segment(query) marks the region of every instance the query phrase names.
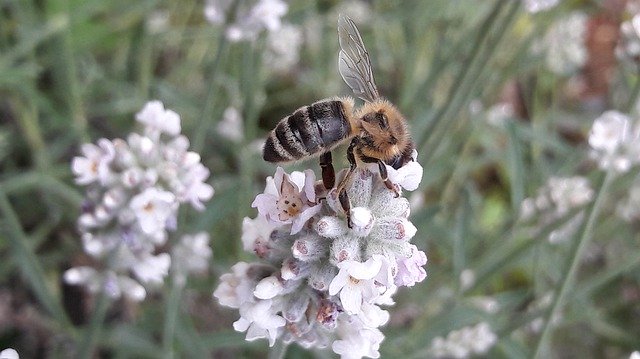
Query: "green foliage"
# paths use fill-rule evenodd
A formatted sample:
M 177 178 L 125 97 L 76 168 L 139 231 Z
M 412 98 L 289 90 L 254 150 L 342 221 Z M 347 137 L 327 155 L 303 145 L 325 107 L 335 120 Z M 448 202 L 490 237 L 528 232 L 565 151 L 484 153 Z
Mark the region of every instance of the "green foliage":
M 268 353 L 265 341 L 248 342 L 231 328 L 238 313 L 219 307 L 211 295 L 220 275 L 238 260 L 251 260 L 239 241 L 242 218 L 256 215 L 250 203 L 276 168 L 262 160 L 254 148 L 279 119 L 301 106 L 329 96 L 350 94 L 337 73 L 336 15 L 343 4 L 338 1 L 291 1 L 285 21 L 307 29 L 299 61 L 286 73 L 276 73 L 265 64 L 265 34 L 253 43 L 229 43 L 220 27 L 205 22 L 201 1 L 1 0 L 0 13 L 0 314 L 6 297 L 15 310 L 8 321 L 0 318 L 0 348 L 13 347 L 25 357 L 69 357 L 76 354 L 112 357 L 257 357 Z M 400 1 L 371 1 L 369 18 L 358 24 L 370 52 L 380 93 L 399 106 L 409 121 L 425 176 L 414 196 L 423 202 L 410 216 L 419 233 L 413 241 L 428 254 L 427 279 L 413 288 L 402 288 L 381 348 L 382 357 L 425 358 L 433 338 L 481 321 L 488 321 L 499 338 L 489 357 L 621 357 L 640 347 L 640 255 L 637 228 L 615 216 L 615 203 L 626 195 L 635 173 L 614 178 L 600 174 L 589 161 L 584 137 L 598 112 L 562 96 L 569 78 L 550 74 L 541 56 L 531 53 L 531 44 L 542 37 L 551 22 L 572 10 L 603 11 L 598 4 L 575 1 L 536 15 L 525 13 L 519 1 L 481 1 L 466 0 Z M 61 285 L 62 271 L 85 260 L 75 228 L 83 193 L 74 183 L 69 164 L 82 143 L 124 136 L 135 126 L 134 114 L 150 99 L 158 99 L 181 115 L 183 131 L 212 174 L 210 182 L 217 191 L 204 212 L 187 211 L 180 217 L 188 232 L 204 230 L 211 234 L 214 254 L 208 276 L 192 279 L 182 293 L 168 286 L 141 304 L 110 302 Z M 571 214 L 533 230 L 518 220 L 522 200 L 535 194 L 550 176 L 588 176 L 596 192 L 595 201 L 584 208 L 585 220 L 573 237 L 556 245 L 546 241 L 549 233 L 565 224 Z M 528 116 L 513 115 L 505 126 L 488 124 L 484 108 L 501 101 L 502 90 L 515 84 Z M 640 79 L 620 66 L 605 108 L 627 111 L 636 100 L 630 88 Z M 227 106 L 239 109 L 243 120 L 243 139 L 237 143 L 215 131 Z M 290 347 L 286 357 L 327 357 L 327 353 L 306 351 Z M 475 304 L 478 297 L 494 298 L 498 310 L 486 312 Z M 531 331 L 531 321 L 543 317 L 542 331 Z M 319 169 L 312 160 L 291 167 Z M 338 167 L 346 164 L 339 148 L 334 155 Z M 548 307 L 537 305 L 551 293 L 556 293 Z M 475 275 L 471 283 L 460 283 L 464 272 Z M 167 23 L 152 24 L 163 15 Z M 565 136 L 567 127 L 577 140 Z M 26 318 L 28 309 L 37 314 Z

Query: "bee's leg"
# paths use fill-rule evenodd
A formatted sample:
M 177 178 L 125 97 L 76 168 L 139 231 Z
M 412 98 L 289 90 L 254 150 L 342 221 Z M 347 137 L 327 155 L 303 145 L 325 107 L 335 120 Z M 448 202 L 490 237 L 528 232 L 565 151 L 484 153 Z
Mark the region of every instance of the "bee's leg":
M 356 147 L 358 143 L 358 139 L 356 136 L 351 142 L 347 150 L 347 158 L 350 164 L 350 168 L 345 176 L 341 181 L 337 188 L 338 198 L 346 216 L 348 228 L 352 228 L 352 225 L 350 213 L 350 203 L 346 189 L 346 187 L 350 182 L 357 165 L 356 162 L 354 152 Z
M 374 158 L 362 155 L 364 156 L 360 156 L 363 162 L 368 163 L 377 163 L 380 175 L 386 187 L 390 190 L 394 192 L 396 199 L 399 195 L 398 188 L 388 179 L 388 175 L 385 162 L 379 159 Z
M 320 156 L 320 165 L 322 172 L 322 178 L 324 187 L 328 190 L 334 187 L 335 183 L 335 172 L 334 168 L 332 164 L 332 155 L 330 151 L 327 151 Z
M 394 192 L 396 198 L 399 197 L 399 193 L 398 189 L 388 178 L 387 170 L 386 168 L 386 164 L 381 160 L 377 160 L 377 162 L 379 170 L 380 175 L 386 187 Z

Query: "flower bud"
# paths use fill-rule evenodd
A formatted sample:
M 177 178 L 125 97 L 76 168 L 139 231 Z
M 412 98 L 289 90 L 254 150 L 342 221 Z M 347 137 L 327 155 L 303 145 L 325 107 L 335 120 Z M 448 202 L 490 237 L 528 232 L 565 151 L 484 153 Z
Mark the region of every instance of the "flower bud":
M 289 300 L 285 304 L 283 312 L 283 317 L 288 321 L 294 323 L 300 321 L 303 317 L 310 303 L 310 299 L 308 295 L 300 293 L 293 295 L 289 296 Z
M 359 261 L 361 256 L 360 255 L 360 245 L 358 240 L 356 237 L 348 236 L 343 236 L 333 241 L 331 246 L 331 250 L 330 261 L 334 264 L 339 263 L 345 260 L 354 260 Z
M 298 279 L 307 275 L 309 271 L 309 264 L 299 260 L 290 257 L 284 260 L 281 270 L 281 278 L 287 281 Z
M 326 241 L 319 237 L 315 236 L 305 236 L 305 237 L 297 239 L 293 244 L 291 248 L 293 256 L 297 259 L 303 261 L 309 262 L 318 260 L 325 256 L 326 250 Z
M 370 233 L 374 223 L 374 218 L 371 212 L 368 208 L 364 207 L 355 207 L 350 210 L 352 225 L 352 230 L 355 235 L 359 237 L 366 237 Z
M 329 285 L 335 276 L 338 269 L 332 265 L 325 263 L 324 265 L 318 266 L 312 266 L 310 270 L 310 274 L 308 280 L 309 285 L 313 288 L 320 291 L 325 291 L 329 289 Z
M 346 225 L 345 221 L 335 216 L 324 216 L 314 224 L 314 229 L 320 236 L 330 238 L 336 238 L 343 235 L 347 232 L 348 228 Z
M 415 226 L 409 221 L 405 219 L 393 218 L 378 219 L 377 224 L 371 232 L 370 238 L 375 240 L 384 241 L 408 241 L 416 234 L 417 230 Z
M 273 298 L 282 292 L 283 288 L 283 284 L 281 282 L 277 277 L 273 276 L 269 276 L 261 280 L 256 286 L 254 293 L 255 296 L 260 299 L 269 299 Z

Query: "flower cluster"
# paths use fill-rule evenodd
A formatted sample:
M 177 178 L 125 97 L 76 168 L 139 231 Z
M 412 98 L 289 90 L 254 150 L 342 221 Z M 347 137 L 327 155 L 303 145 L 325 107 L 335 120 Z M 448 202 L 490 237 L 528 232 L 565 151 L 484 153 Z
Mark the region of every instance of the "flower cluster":
M 235 15 L 226 28 L 225 35 L 231 42 L 250 41 L 255 40 L 264 29 L 270 32 L 278 30 L 281 26 L 281 17 L 287 13 L 288 9 L 288 5 L 282 0 L 264 0 L 237 2 L 230 0 L 207 0 L 204 11 L 205 17 L 210 23 L 217 25 L 225 24 L 227 14 L 231 13 Z
M 546 64 L 550 71 L 559 75 L 572 75 L 584 66 L 587 60 L 588 56 L 586 45 L 587 22 L 588 16 L 584 13 L 576 11 L 559 20 L 552 25 L 542 41 L 542 43 L 537 43 L 537 51 L 545 51 L 546 55 Z
M 73 158 L 72 169 L 78 184 L 86 186 L 86 196 L 78 223 L 85 252 L 93 258 L 104 261 L 104 271 L 85 266 L 72 268 L 65 272 L 64 278 L 67 283 L 85 285 L 93 292 L 104 290 L 109 297 L 117 298 L 123 295 L 138 302 L 146 297 L 146 291 L 143 285 L 160 285 L 168 274 L 172 257 L 167 253 L 156 254 L 156 250 L 167 242 L 169 231 L 175 231 L 177 224 L 177 213 L 181 204 L 189 203 L 198 210 L 204 209 L 203 201 L 209 200 L 214 192 L 212 187 L 204 182 L 209 176 L 209 171 L 200 161 L 198 153 L 188 151 L 190 141 L 182 135 L 179 115 L 170 110 L 165 110 L 162 102 L 154 101 L 148 103 L 135 117 L 144 126 L 143 133 L 131 133 L 127 139 L 100 139 L 96 144 L 84 144 L 81 149 L 83 156 Z M 193 237 L 185 236 L 179 247 L 175 249 L 174 258 L 186 258 L 190 264 L 184 265 L 174 261 L 174 268 L 181 277 L 187 272 L 201 268 L 189 253 L 193 252 L 206 259 L 212 254 L 203 249 L 208 246 L 208 236 L 203 234 Z
M 548 10 L 556 6 L 561 0 L 523 0 L 526 11 L 530 13 L 536 13 Z
M 622 173 L 626 172 L 634 165 L 640 163 L 640 127 L 637 121 L 622 113 L 615 111 L 607 111 L 595 120 L 593 124 L 589 135 L 588 142 L 592 149 L 591 154 L 592 158 L 598 162 L 600 168 L 604 170 L 611 170 L 618 173 Z
M 278 167 L 274 178 L 268 177 L 264 193 L 258 195 L 252 205 L 258 209 L 258 217 L 254 219 L 244 218 L 242 238 L 245 250 L 253 251 L 263 261 L 252 263 L 239 262 L 232 267 L 232 272 L 223 275 L 214 295 L 222 305 L 239 309 L 240 319 L 233 324 L 237 331 L 247 331 L 246 340 L 267 338 L 272 346 L 278 338 L 286 342 L 295 342 L 305 347 L 330 347 L 344 358 L 379 357 L 378 349 L 384 336 L 378 328 L 389 320 L 389 313 L 380 307 L 394 304 L 392 297 L 399 286 L 413 286 L 425 278 L 426 254 L 409 242 L 417 230 L 409 220 L 409 201 L 405 198 L 397 196 L 385 186 L 378 173 L 366 168 L 357 168 L 346 190 L 351 204 L 350 214 L 352 226 L 348 226 L 345 213 L 338 200 L 336 188 L 326 191 L 311 170 L 288 174 Z M 397 187 L 398 191 L 416 189 L 422 176 L 422 168 L 415 160 L 397 170 L 388 166 L 389 178 Z M 338 183 L 345 172 L 337 176 Z
M 536 197 L 525 199 L 521 206 L 521 218 L 526 221 L 538 215 L 537 227 L 542 228 L 556 221 L 561 219 L 575 209 L 581 208 L 593 199 L 594 192 L 586 178 L 577 176 L 567 178 L 555 177 L 551 177 L 548 181 L 546 185 L 539 189 Z M 552 243 L 558 243 L 570 237 L 583 220 L 583 213 L 579 212 L 569 219 L 561 226 L 549 234 L 549 241 Z
M 451 331 L 446 338 L 436 337 L 432 342 L 430 351 L 432 356 L 436 358 L 467 358 L 487 353 L 489 349 L 494 346 L 497 341 L 497 336 L 492 331 L 488 323 L 483 322 L 473 326 L 467 327 L 457 330 Z

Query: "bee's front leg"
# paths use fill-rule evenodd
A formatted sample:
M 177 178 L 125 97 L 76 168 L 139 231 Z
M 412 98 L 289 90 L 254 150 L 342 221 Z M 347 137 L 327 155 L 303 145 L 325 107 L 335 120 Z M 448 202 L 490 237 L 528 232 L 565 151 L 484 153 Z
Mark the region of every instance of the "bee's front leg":
M 350 182 L 357 165 L 356 162 L 354 152 L 356 147 L 358 143 L 358 139 L 356 136 L 351 142 L 347 150 L 347 158 L 350 164 L 350 168 L 345 176 L 341 181 L 337 188 L 337 192 L 340 203 L 346 216 L 348 228 L 352 228 L 352 225 L 350 211 L 351 208 L 350 203 L 346 189 L 347 186 Z

